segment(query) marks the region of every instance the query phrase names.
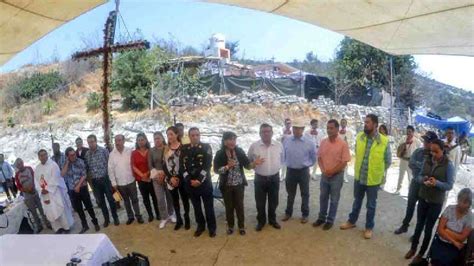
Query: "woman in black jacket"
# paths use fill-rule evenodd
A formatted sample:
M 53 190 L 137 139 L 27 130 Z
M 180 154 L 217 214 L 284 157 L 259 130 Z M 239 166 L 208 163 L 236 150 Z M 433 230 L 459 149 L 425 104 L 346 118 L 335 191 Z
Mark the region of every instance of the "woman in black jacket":
M 426 158 L 421 172 L 416 180 L 420 183 L 420 189 L 418 193 L 419 200 L 417 207 L 417 222 L 410 249 L 405 256 L 406 260 L 412 258 L 416 253 L 422 232 L 424 236 L 420 249 L 417 254 L 409 265 L 417 265 L 422 262 L 431 240 L 432 230 L 441 212 L 447 191 L 452 189 L 454 181 L 454 167 L 452 163 L 448 158 L 444 149 L 444 142 L 438 139 L 431 142 L 431 157 Z
M 234 210 L 236 211 L 239 231 L 240 235 L 245 235 L 244 214 L 244 186 L 248 185 L 244 172 L 244 167 L 247 169 L 251 169 L 263 163 L 263 159 L 258 158 L 254 162 L 250 162 L 244 151 L 236 145 L 236 134 L 232 132 L 224 132 L 222 139 L 221 149 L 216 154 L 213 165 L 214 165 L 214 172 L 219 173 L 219 188 L 223 194 L 226 212 L 226 216 L 228 227 L 227 234 L 232 234 L 234 230 Z

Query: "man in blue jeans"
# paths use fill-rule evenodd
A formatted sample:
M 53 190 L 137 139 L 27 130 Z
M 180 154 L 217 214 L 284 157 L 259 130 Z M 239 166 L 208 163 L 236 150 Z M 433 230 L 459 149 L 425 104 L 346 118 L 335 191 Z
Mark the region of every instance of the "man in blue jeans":
M 359 216 L 365 194 L 367 194 L 367 202 L 366 206 L 367 210 L 364 237 L 366 239 L 371 239 L 374 226 L 374 221 L 376 208 L 377 198 L 379 187 L 383 180 L 385 172 L 391 164 L 391 152 L 388 138 L 377 131 L 378 125 L 378 117 L 373 114 L 368 114 L 365 119 L 364 124 L 364 131 L 359 133 L 356 138 L 355 156 L 356 158 L 355 164 L 354 195 L 354 200 L 352 208 L 348 221 L 341 225 L 339 229 L 344 230 L 354 228 Z
M 332 228 L 337 211 L 340 194 L 344 181 L 344 171 L 351 158 L 348 145 L 338 134 L 339 130 L 339 124 L 337 120 L 332 119 L 327 122 L 327 130 L 328 138 L 323 139 L 320 144 L 318 156 L 318 162 L 322 173 L 322 177 L 320 183 L 320 210 L 318 218 L 313 224 L 314 227 L 318 227 L 324 224 L 323 230 L 328 230 Z M 329 214 L 328 213 L 328 205 L 330 199 Z

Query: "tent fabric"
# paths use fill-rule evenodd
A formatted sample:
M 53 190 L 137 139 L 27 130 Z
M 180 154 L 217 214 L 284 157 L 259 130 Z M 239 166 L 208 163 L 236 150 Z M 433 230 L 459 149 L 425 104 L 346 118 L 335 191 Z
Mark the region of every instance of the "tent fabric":
M 305 96 L 309 101 L 316 99 L 320 96 L 325 96 L 323 97 L 334 99 L 334 91 L 333 86 L 330 79 L 326 77 L 313 75 L 306 75 L 304 80 L 304 84 Z
M 230 76 L 225 76 L 224 79 L 224 88 L 225 89 L 221 90 L 221 94 L 238 94 L 245 90 L 250 91 L 255 91 L 261 89 L 263 85 L 263 79 L 261 78 L 244 77 Z
M 261 0 L 257 1 L 241 0 L 207 0 L 207 2 L 225 4 L 267 12 L 295 19 L 328 29 L 353 38 L 389 53 L 397 55 L 410 54 L 437 54 L 474 56 L 474 0 L 466 0 L 432 1 L 424 0 L 398 1 L 388 0 L 375 1 L 359 0 L 352 0 L 348 1 L 334 0 L 317 1 L 311 0 Z
M 83 1 L 77 0 L 70 0 L 66 1 L 62 0 L 35 1 L 27 0 L 2 0 L 0 3 L 0 66 L 4 64 L 14 56 L 51 31 L 75 18 L 80 15 L 106 2 L 106 0 L 87 0 Z
M 464 132 L 468 133 L 471 129 L 472 124 L 468 121 L 463 119 L 459 119 L 459 117 L 456 117 L 453 119 L 440 120 L 423 115 L 419 114 L 415 116 L 415 122 L 417 123 L 431 125 L 439 129 L 444 130 L 449 127 L 451 127 L 459 134 Z
M 268 90 L 276 94 L 281 95 L 295 95 L 301 97 L 303 96 L 302 93 L 301 83 L 290 78 L 280 78 L 270 79 L 266 78 L 265 80 L 264 78 L 265 85 Z
M 209 92 L 213 93 L 214 94 L 220 94 L 220 85 L 221 79 L 219 75 L 220 74 L 212 74 L 214 75 L 210 75 L 201 77 L 200 78 L 198 81 L 202 87 L 203 86 Z
M 225 76 L 222 78 L 217 74 L 204 76 L 199 79 L 199 83 L 208 91 L 214 94 L 238 94 L 247 91 L 267 90 L 279 95 L 294 95 L 301 96 L 301 91 L 300 82 L 294 80 L 289 78 L 282 78 L 270 79 L 261 77 L 257 78 L 246 76 Z

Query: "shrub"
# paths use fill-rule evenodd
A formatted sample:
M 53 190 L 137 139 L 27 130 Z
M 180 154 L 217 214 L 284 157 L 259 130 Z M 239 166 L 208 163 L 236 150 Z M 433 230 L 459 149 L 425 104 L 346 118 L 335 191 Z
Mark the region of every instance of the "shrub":
M 13 116 L 12 118 L 11 116 L 7 118 L 7 126 L 13 128 L 15 125 L 15 121 L 14 123 Z
M 102 99 L 102 95 L 96 92 L 92 92 L 91 94 L 90 92 L 87 98 L 87 104 L 86 102 L 87 111 L 96 111 L 100 109 L 101 107 Z
M 50 99 L 46 99 L 46 100 L 42 102 L 42 108 L 43 114 L 48 115 L 50 115 L 56 107 L 56 104 L 54 100 Z
M 17 101 L 16 104 L 18 104 L 27 100 L 33 99 L 43 95 L 46 93 L 58 88 L 65 84 L 64 80 L 60 73 L 56 71 L 54 71 L 47 73 L 42 73 L 38 72 L 34 73 L 29 76 L 20 77 L 7 88 L 7 89 L 13 93 L 13 98 Z

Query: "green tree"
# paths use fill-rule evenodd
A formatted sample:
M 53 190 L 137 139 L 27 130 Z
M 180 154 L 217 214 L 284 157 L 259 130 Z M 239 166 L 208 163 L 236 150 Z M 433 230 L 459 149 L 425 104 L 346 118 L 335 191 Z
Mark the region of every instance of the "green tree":
M 150 98 L 151 87 L 157 82 L 157 74 L 160 68 L 171 56 L 158 47 L 154 47 L 151 51 L 141 50 L 132 51 L 119 55 L 115 61 L 114 64 L 111 88 L 115 91 L 119 91 L 122 97 L 122 107 L 126 110 L 130 109 L 135 110 L 139 110 L 148 106 Z
M 122 105 L 123 109 L 141 110 L 149 106 L 152 87 L 154 92 L 154 97 L 164 104 L 171 98 L 181 95 L 195 95 L 203 93 L 203 86 L 200 85 L 196 69 L 184 68 L 180 63 L 170 59 L 176 55 L 168 53 L 170 46 L 165 50 L 158 46 L 149 51 L 142 50 L 129 52 L 119 55 L 114 63 L 114 69 L 111 88 L 115 91 L 119 91 L 122 97 Z
M 382 51 L 350 38 L 345 37 L 341 42 L 336 54 L 334 74 L 337 86 L 348 87 L 347 94 L 355 98 L 360 97 L 366 94 L 368 88 L 378 88 L 387 91 L 390 89 L 390 59 L 392 57 L 394 90 L 398 101 L 403 105 L 412 108 L 418 103 L 417 95 L 413 92 L 414 82 L 414 70 L 416 67 L 413 56 L 409 55 L 401 56 L 392 56 Z

